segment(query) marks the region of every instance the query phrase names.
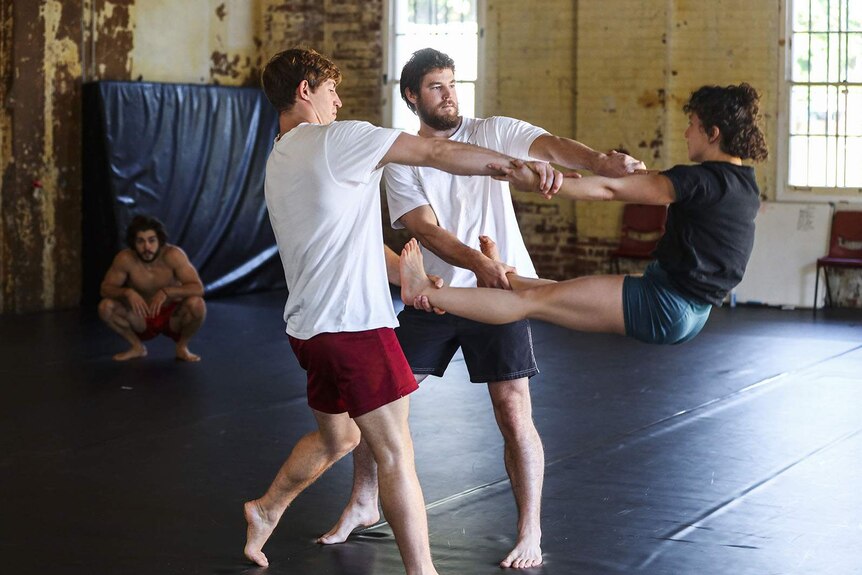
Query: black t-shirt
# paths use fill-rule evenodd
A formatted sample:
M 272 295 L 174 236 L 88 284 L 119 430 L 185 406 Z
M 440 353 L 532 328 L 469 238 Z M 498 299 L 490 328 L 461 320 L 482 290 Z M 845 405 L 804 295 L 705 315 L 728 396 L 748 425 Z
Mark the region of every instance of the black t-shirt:
M 655 257 L 674 285 L 682 292 L 703 302 L 720 305 L 727 293 L 741 281 L 753 247 L 754 239 L 754 220 L 760 205 L 758 188 L 752 167 L 735 165 L 725 162 L 706 162 L 696 165 L 679 165 L 661 173 L 671 180 L 677 197 L 669 207 L 665 234 L 654 252 Z

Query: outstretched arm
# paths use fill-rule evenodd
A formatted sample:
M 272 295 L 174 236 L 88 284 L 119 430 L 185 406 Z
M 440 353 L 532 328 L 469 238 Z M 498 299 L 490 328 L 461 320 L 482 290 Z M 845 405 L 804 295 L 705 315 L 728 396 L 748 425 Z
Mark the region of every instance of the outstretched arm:
M 586 169 L 596 174 L 609 177 L 620 177 L 646 168 L 642 162 L 628 155 L 614 151 L 608 154 L 601 153 L 577 141 L 567 138 L 547 134 L 538 137 L 533 142 L 529 151 L 531 157 L 561 165 L 571 169 Z
M 580 178 L 565 178 L 557 195 L 574 200 L 611 201 L 645 204 L 666 205 L 675 201 L 676 196 L 671 179 L 659 174 L 637 174 L 621 178 L 611 178 L 599 176 L 592 176 Z M 522 162 L 514 161 L 510 166 L 493 166 L 505 173 L 505 177 L 514 187 L 524 190 L 534 190 L 538 175 L 533 172 L 530 167 Z M 554 194 L 544 193 L 545 197 L 550 197 Z
M 498 166 L 507 165 L 514 159 L 486 148 L 440 138 L 423 138 L 407 134 L 400 134 L 380 162 L 379 167 L 389 163 L 396 163 L 405 165 L 431 167 L 456 175 L 500 175 L 502 171 L 489 167 L 493 164 Z M 525 162 L 538 177 L 533 181 L 536 186 L 535 190 L 544 193 L 554 193 L 562 181 L 562 175 L 545 162 Z

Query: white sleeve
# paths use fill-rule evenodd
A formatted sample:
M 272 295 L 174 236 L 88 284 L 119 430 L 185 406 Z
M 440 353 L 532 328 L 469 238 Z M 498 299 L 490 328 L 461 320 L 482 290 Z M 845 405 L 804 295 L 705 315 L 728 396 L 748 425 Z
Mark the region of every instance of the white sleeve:
M 343 121 L 332 123 L 327 131 L 325 152 L 330 171 L 335 181 L 349 183 L 367 183 L 380 162 L 402 131 L 377 127 L 367 122 L 357 121 Z
M 384 178 L 388 208 L 392 227 L 396 229 L 404 229 L 403 225 L 397 220 L 406 213 L 418 207 L 431 204 L 424 192 L 415 167 L 389 163 L 384 168 Z
M 496 138 L 500 146 L 499 151 L 515 158 L 524 159 L 530 158 L 529 149 L 536 138 L 549 133 L 545 130 L 520 120 L 501 116 L 497 116 L 489 119 L 493 124 Z

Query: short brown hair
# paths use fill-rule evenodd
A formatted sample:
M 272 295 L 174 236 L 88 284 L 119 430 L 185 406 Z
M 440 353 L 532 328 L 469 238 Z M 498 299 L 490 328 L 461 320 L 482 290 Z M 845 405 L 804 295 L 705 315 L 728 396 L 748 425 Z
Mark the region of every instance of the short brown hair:
M 342 81 L 342 74 L 336 65 L 330 60 L 312 49 L 292 48 L 278 53 L 273 56 L 263 70 L 261 78 L 262 86 L 266 97 L 279 113 L 290 110 L 294 106 L 296 98 L 296 89 L 303 80 L 307 81 L 313 92 L 327 80 L 331 79 L 335 81 L 336 85 Z
M 401 96 L 411 111 L 416 113 L 416 106 L 407 97 L 407 89 L 417 96 L 420 92 L 422 80 L 429 72 L 439 69 L 450 69 L 454 73 L 455 67 L 454 60 L 446 54 L 432 48 L 425 48 L 414 52 L 402 70 L 400 80 L 400 88 Z
M 723 152 L 742 159 L 751 159 L 757 161 L 765 160 L 769 155 L 764 135 L 758 125 L 760 120 L 759 105 L 759 95 L 753 87 L 746 83 L 724 87 L 718 86 L 704 86 L 692 93 L 690 99 L 682 108 L 686 114 L 696 113 L 708 134 L 714 127 L 718 127 L 721 135 L 720 148 Z

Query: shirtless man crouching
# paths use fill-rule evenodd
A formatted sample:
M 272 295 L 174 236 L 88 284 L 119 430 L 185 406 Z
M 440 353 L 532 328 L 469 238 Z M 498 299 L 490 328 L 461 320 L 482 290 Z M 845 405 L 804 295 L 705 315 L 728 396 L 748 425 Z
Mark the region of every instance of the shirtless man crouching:
M 127 248 L 117 254 L 101 285 L 102 300 L 98 308 L 100 319 L 132 345 L 128 350 L 112 356 L 117 362 L 147 356 L 147 350 L 142 342 L 163 334 L 176 342 L 176 359 L 195 362 L 201 357 L 189 351 L 188 342 L 205 320 L 206 308 L 203 298 L 204 288 L 197 272 L 181 248 L 167 243 L 167 236 L 163 224 L 155 218 L 140 215 L 133 218 L 126 232 Z

